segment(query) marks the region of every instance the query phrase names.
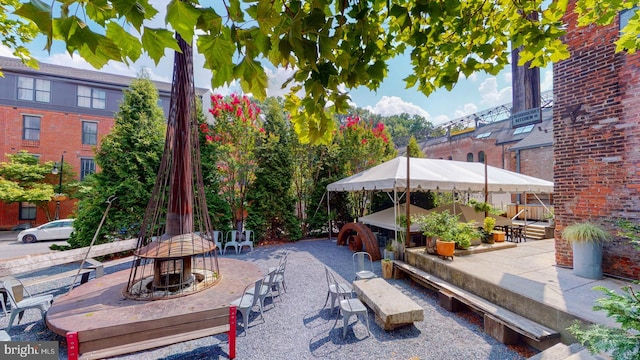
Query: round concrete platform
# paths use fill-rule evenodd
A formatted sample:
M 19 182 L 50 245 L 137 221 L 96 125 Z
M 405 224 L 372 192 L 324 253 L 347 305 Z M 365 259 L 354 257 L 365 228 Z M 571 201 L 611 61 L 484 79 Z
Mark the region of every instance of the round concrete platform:
M 172 316 L 186 315 L 197 310 L 212 309 L 228 306 L 230 302 L 241 296 L 245 287 L 264 276 L 258 266 L 249 262 L 224 258 L 218 258 L 219 267 L 222 278 L 215 286 L 197 293 L 177 298 L 149 301 L 144 301 L 128 299 L 123 296 L 123 291 L 128 281 L 130 270 L 125 270 L 95 279 L 75 288 L 68 294 L 56 298 L 47 312 L 46 321 L 48 327 L 54 332 L 63 336 L 68 332 L 100 329 L 112 326 L 134 325 L 138 322 Z

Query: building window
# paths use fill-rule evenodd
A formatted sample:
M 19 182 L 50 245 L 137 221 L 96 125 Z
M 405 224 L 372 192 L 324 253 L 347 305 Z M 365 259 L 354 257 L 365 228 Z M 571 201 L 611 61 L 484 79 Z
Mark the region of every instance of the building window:
M 513 135 L 522 134 L 531 132 L 534 127 L 535 124 L 531 124 L 529 125 L 517 128 L 514 132 Z
M 473 153 L 468 153 L 467 156 L 467 162 L 472 162 L 474 161 L 474 157 Z
M 485 155 L 484 151 L 480 151 L 478 154 L 478 162 L 483 163 L 485 162 Z
M 38 141 L 40 140 L 40 125 L 41 119 L 39 116 L 23 115 L 23 140 L 27 140 Z
M 106 93 L 105 91 L 83 86 L 78 86 L 77 94 L 78 96 L 78 106 L 81 107 L 100 109 L 106 109 Z
M 491 132 L 487 132 L 479 134 L 476 137 L 477 139 L 486 138 L 490 136 L 491 134 Z
M 80 180 L 84 180 L 85 176 L 90 175 L 94 173 L 96 168 L 94 159 L 90 158 L 82 158 L 81 161 Z
M 82 145 L 97 145 L 97 140 L 98 124 L 95 122 L 82 121 Z
M 18 76 L 18 99 L 21 100 L 42 102 L 49 103 L 50 101 L 50 81 L 46 80 L 38 79 L 28 77 Z
M 19 220 L 35 220 L 36 218 L 36 205 L 32 203 L 26 202 L 23 202 L 19 203 Z

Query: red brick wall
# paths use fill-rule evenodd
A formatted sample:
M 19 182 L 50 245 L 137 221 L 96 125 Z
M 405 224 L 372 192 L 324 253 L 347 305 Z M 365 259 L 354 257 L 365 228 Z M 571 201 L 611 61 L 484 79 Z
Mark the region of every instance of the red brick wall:
M 506 169 L 511 171 L 515 171 L 515 153 L 508 151 L 510 145 L 502 146 L 495 146 L 495 139 L 488 139 L 484 140 L 471 137 L 466 137 L 457 139 L 454 137 L 451 141 L 447 141 L 443 143 L 435 145 L 431 145 L 427 148 L 422 149 L 425 157 L 435 159 L 447 159 L 451 156 L 452 160 L 461 161 L 467 161 L 467 153 L 474 153 L 474 162 L 478 162 L 478 153 L 483 150 L 488 160 L 488 165 Z
M 522 150 L 520 152 L 520 173 L 550 181 L 553 181 L 553 146 L 547 146 L 545 147 Z
M 59 162 L 64 151 L 65 156 L 65 166 L 71 165 L 79 181 L 81 158 L 94 158 L 93 146 L 82 145 L 82 121 L 93 121 L 98 122 L 98 144 L 104 136 L 110 132 L 114 124 L 114 119 L 108 117 L 88 116 L 76 113 L 69 113 L 26 108 L 19 108 L 4 106 L 0 106 L 0 158 L 0 162 L 8 160 L 5 154 L 25 150 L 31 153 L 40 155 L 41 162 L 54 161 Z M 23 124 L 21 119 L 24 114 L 41 116 L 40 142 L 22 141 Z M 18 220 L 18 204 L 0 204 L 0 229 L 14 226 L 28 220 Z M 61 202 L 60 218 L 70 216 L 74 208 L 74 201 L 69 200 Z M 38 225 L 48 221 L 43 211 L 38 210 L 36 220 L 31 222 Z M 55 201 L 48 204 L 52 217 L 55 209 Z
M 569 28 L 564 40 L 570 47 L 571 58 L 554 65 L 554 124 L 555 164 L 554 169 L 556 229 L 556 263 L 562 266 L 572 266 L 572 253 L 570 245 L 561 236 L 561 231 L 566 225 L 585 220 L 592 220 L 604 222 L 613 235 L 617 230 L 606 220 L 624 218 L 640 221 L 640 130 L 640 54 L 630 55 L 615 52 L 614 42 L 618 35 L 618 21 L 607 27 L 594 27 L 576 28 L 576 17 L 573 13 L 573 1 L 565 18 Z M 640 275 L 640 254 L 625 239 L 618 239 L 612 243 L 605 245 L 603 269 L 606 274 L 637 279 Z

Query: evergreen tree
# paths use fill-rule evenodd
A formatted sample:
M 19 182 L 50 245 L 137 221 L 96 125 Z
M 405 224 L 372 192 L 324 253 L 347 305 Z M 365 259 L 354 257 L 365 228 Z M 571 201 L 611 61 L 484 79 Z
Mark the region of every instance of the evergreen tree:
M 130 88 L 124 91 L 124 98 L 119 111 L 116 115 L 114 129 L 102 140 L 95 159 L 101 171 L 91 176 L 90 182 L 91 188 L 79 203 L 76 220 L 74 224 L 75 231 L 68 242 L 74 248 L 89 245 L 106 209 L 106 199 L 113 195 L 117 197 L 113 204 L 97 239 L 97 243 L 104 243 L 116 236 L 127 237 L 135 237 L 152 193 L 164 147 L 165 131 L 165 120 L 162 109 L 158 104 L 158 91 L 147 76 L 143 75 L 132 82 Z
M 298 220 L 295 215 L 295 199 L 292 192 L 293 164 L 292 153 L 293 128 L 286 122 L 282 104 L 275 98 L 268 98 L 264 104 L 263 112 L 265 116 L 264 129 L 267 137 L 259 146 L 257 153 L 257 163 L 256 178 L 247 196 L 250 207 L 247 227 L 256 230 L 256 238 L 297 240 L 301 237 L 301 233 Z
M 412 135 L 409 140 L 409 142 L 407 146 L 410 157 L 417 158 L 424 158 L 425 156 L 423 152 L 421 150 L 417 142 L 416 138 Z

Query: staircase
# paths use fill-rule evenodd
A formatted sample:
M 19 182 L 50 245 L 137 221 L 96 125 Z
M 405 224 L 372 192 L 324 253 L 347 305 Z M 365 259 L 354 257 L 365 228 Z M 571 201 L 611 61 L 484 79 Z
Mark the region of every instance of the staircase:
M 545 228 L 548 227 L 548 222 L 544 221 L 532 221 L 534 222 L 528 221 L 526 227 L 526 240 L 540 240 L 544 239 L 553 238 L 552 233 L 545 237 Z M 524 222 L 519 220 L 514 220 L 512 224 L 524 225 Z
M 609 359 L 609 357 L 605 355 L 593 355 L 582 345 L 575 343 L 568 346 L 561 343 L 559 343 L 529 358 L 528 360 L 602 360 Z

